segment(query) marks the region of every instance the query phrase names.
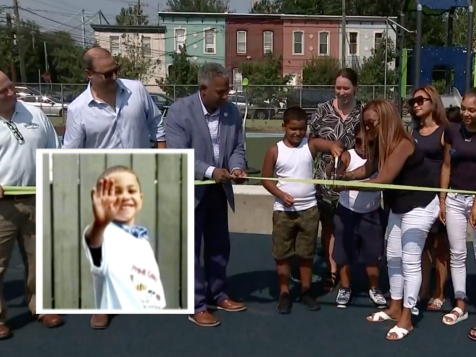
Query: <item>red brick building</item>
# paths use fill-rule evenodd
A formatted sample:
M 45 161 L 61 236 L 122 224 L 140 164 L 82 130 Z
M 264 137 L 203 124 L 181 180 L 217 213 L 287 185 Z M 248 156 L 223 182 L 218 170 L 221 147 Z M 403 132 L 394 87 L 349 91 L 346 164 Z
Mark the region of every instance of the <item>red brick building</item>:
M 226 62 L 226 66 L 232 77 L 232 83 L 235 90 L 241 92 L 241 85 L 242 77 L 238 69 L 240 63 L 246 61 L 261 61 L 265 59 L 267 53 L 270 52 L 277 56 L 283 56 L 283 21 L 280 15 L 240 14 L 227 14 L 226 19 L 226 39 L 225 44 Z

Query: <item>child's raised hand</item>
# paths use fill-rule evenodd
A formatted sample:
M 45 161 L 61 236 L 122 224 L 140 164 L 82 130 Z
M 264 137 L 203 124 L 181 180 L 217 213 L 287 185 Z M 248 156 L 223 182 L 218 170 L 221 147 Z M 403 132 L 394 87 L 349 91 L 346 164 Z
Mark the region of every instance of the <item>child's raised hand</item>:
M 122 200 L 116 196 L 115 189 L 115 185 L 114 180 L 110 179 L 106 178 L 100 180 L 97 187 L 93 188 L 91 194 L 93 210 L 94 215 L 95 223 L 101 226 L 105 226 L 115 219 L 120 209 Z

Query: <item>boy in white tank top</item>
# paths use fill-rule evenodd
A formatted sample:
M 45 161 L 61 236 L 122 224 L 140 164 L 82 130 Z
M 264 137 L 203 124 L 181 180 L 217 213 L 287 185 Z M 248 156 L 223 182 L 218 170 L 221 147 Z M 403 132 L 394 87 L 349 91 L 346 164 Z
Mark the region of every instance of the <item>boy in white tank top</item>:
M 339 196 L 339 202 L 334 219 L 334 227 L 335 245 L 333 255 L 334 259 L 338 265 L 341 283 L 337 294 L 336 301 L 338 307 L 345 308 L 351 299 L 351 264 L 358 260 L 365 265 L 370 287 L 369 293 L 370 299 L 377 307 L 382 308 L 386 307 L 386 300 L 379 287 L 379 264 L 383 256 L 387 215 L 381 207 L 381 191 L 368 191 L 342 190 Z M 337 171 L 341 173 L 353 171 L 366 164 L 365 147 L 365 136 L 360 124 L 355 129 L 355 149 L 349 150 L 343 153 L 340 159 L 340 164 Z
M 85 254 L 90 262 L 94 285 L 94 296 L 97 309 L 101 310 L 158 311 L 165 308 L 166 302 L 158 265 L 152 248 L 149 241 L 147 228 L 135 225 L 135 219 L 142 207 L 143 199 L 139 179 L 136 173 L 126 166 L 114 166 L 106 170 L 99 178 L 97 185 L 92 192 L 92 204 L 94 220 L 85 230 L 82 242 Z
M 275 259 L 280 291 L 278 311 L 285 314 L 291 312 L 292 304 L 292 299 L 289 292 L 290 260 L 293 256 L 298 256 L 301 279 L 301 302 L 311 311 L 319 310 L 320 306 L 310 290 L 312 275 L 313 259 L 315 255 L 319 218 L 314 184 L 296 183 L 284 181 L 269 181 L 263 180 L 262 184 L 275 198 L 273 217 L 272 254 Z M 306 137 L 308 115 L 301 107 L 291 107 L 284 112 L 283 119 L 284 139 L 269 148 L 264 159 L 262 173 L 264 177 L 313 179 L 313 163 L 318 151 L 329 151 L 334 155 L 340 155 L 342 151 L 342 144 L 321 139 L 313 139 L 309 141 Z

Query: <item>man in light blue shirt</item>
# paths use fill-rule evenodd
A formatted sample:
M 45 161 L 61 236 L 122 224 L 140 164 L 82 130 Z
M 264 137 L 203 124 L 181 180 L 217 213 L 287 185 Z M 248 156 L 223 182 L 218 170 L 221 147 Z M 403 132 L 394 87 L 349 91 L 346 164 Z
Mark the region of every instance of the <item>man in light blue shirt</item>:
M 146 149 L 152 147 L 165 148 L 165 135 L 162 114 L 154 103 L 146 89 L 140 81 L 117 78 L 117 64 L 110 52 L 105 49 L 97 47 L 88 50 L 83 57 L 83 65 L 90 82 L 86 90 L 70 104 L 68 109 L 63 148 L 125 148 Z

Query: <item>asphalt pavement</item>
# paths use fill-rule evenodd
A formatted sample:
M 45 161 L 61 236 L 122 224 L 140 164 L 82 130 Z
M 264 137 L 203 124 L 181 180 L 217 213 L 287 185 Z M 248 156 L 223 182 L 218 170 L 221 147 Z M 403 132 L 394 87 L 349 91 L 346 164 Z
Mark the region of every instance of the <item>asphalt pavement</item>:
M 129 315 L 116 317 L 108 330 L 96 331 L 89 328 L 89 315 L 64 316 L 65 326 L 49 330 L 30 318 L 23 296 L 23 277 L 24 271 L 19 253 L 15 251 L 4 285 L 5 298 L 9 307 L 9 323 L 14 329 L 14 338 L 0 342 L 0 357 L 11 357 L 45 356 L 54 357 L 98 356 L 107 357 L 187 356 L 254 357 L 322 356 L 383 357 L 466 356 L 474 355 L 476 344 L 467 338 L 468 329 L 476 323 L 476 265 L 471 246 L 468 256 L 468 287 L 470 319 L 452 327 L 446 326 L 441 321 L 444 312 L 423 312 L 415 321 L 415 329 L 406 339 L 396 342 L 386 341 L 385 335 L 393 323 L 370 323 L 365 320 L 366 315 L 375 311 L 366 294 L 366 280 L 361 267 L 356 267 L 353 288 L 358 295 L 348 309 L 337 309 L 334 304 L 336 292 L 321 296 L 322 310 L 317 312 L 309 312 L 296 302 L 290 315 L 280 315 L 276 313 L 277 286 L 271 250 L 271 240 L 268 235 L 232 234 L 232 255 L 229 270 L 231 296 L 246 301 L 249 311 L 237 313 L 218 312 L 223 324 L 215 328 L 201 328 L 189 322 L 185 316 Z M 443 311 L 451 310 L 451 299 L 447 298 Z M 387 277 L 382 275 L 383 289 L 388 289 Z M 316 263 L 316 272 L 322 271 L 322 263 L 319 259 Z M 447 285 L 448 297 L 451 293 L 451 283 Z

